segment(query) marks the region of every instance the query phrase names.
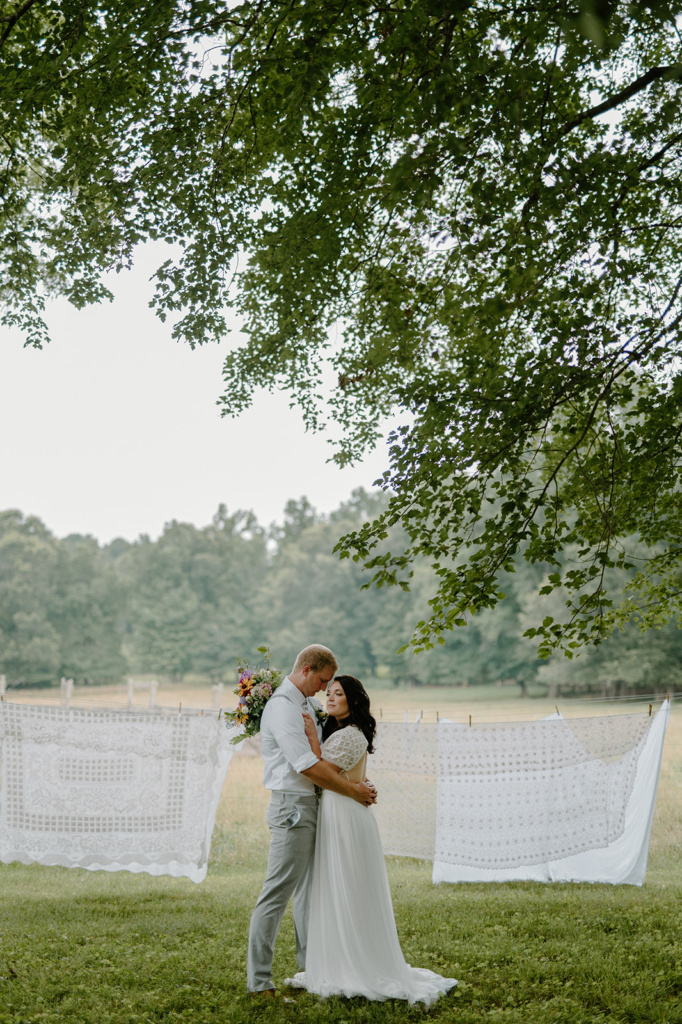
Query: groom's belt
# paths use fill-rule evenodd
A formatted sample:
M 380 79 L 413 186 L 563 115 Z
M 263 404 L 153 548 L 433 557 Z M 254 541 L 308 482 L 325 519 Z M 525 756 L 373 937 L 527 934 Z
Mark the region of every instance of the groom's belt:
M 298 802 L 316 804 L 318 799 L 318 795 L 317 792 L 306 794 L 301 793 L 297 791 L 281 790 L 271 790 L 271 794 L 280 793 L 292 800 Z

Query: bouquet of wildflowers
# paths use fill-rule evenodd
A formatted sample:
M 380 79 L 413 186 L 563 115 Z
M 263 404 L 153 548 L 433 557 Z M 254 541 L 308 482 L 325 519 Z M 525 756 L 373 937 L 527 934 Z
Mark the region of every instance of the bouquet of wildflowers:
M 264 655 L 264 666 L 252 669 L 243 659 L 238 659 L 238 663 L 240 675 L 237 687 L 233 692 L 240 698 L 235 711 L 225 713 L 226 720 L 231 724 L 245 726 L 244 730 L 230 741 L 234 744 L 241 742 L 243 738 L 257 735 L 260 731 L 261 719 L 265 705 L 282 681 L 282 672 L 269 667 L 269 648 L 259 646 L 258 651 Z

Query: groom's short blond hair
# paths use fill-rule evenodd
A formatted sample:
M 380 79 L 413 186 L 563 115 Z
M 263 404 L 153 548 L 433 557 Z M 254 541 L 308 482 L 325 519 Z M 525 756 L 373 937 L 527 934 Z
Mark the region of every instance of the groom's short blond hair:
M 303 649 L 297 656 L 293 669 L 294 672 L 300 672 L 306 665 L 314 672 L 320 672 L 327 667 L 331 667 L 332 671 L 336 673 L 338 669 L 338 663 L 336 657 L 330 649 L 322 645 L 316 644 L 312 644 Z

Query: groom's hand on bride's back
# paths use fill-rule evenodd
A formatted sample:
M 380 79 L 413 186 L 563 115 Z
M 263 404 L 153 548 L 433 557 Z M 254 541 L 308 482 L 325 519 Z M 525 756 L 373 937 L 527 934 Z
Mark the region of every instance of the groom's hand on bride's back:
M 320 759 L 316 764 L 300 773 L 322 789 L 328 789 L 349 797 L 367 806 L 376 802 L 377 796 L 376 790 L 372 785 L 368 785 L 362 782 L 352 782 L 342 775 L 339 767 Z
M 374 786 L 370 783 L 365 783 L 359 782 L 355 784 L 357 794 L 354 798 L 359 802 L 367 806 L 369 806 L 377 802 L 377 792 Z

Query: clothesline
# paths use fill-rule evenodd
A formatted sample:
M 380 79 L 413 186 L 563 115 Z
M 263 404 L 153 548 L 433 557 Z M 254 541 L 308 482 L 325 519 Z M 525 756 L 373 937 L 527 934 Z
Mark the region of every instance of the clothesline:
M 46 695 L 42 693 L 36 699 L 24 694 L 18 699 L 12 697 L 7 694 L 0 696 L 0 701 L 10 704 L 17 704 L 29 706 L 40 706 L 44 705 L 64 708 L 77 707 L 82 710 L 90 708 L 109 711 L 132 712 L 137 714 L 146 713 L 153 715 L 164 714 L 209 716 L 216 718 L 224 716 L 225 708 L 216 709 L 206 706 L 188 706 L 181 701 L 173 705 L 154 705 L 120 702 L 110 699 L 100 699 L 87 696 L 72 696 L 67 702 L 59 695 Z
M 519 707 L 516 699 L 463 701 L 455 705 L 445 703 L 437 708 L 415 703 L 397 708 L 393 707 L 374 706 L 373 710 L 378 720 L 402 722 L 405 714 L 421 716 L 420 720 L 426 724 L 427 717 L 432 722 L 443 718 L 454 719 L 472 717 L 472 725 L 481 719 L 503 721 L 518 719 L 529 719 L 533 715 L 545 717 L 549 707 L 559 709 L 563 715 L 574 709 L 607 704 L 619 704 L 624 707 L 641 704 L 657 704 L 670 697 L 672 711 L 678 710 L 682 705 L 676 706 L 675 698 L 682 697 L 682 693 L 657 693 L 629 696 L 598 698 L 567 698 L 561 699 L 535 698 L 519 699 L 523 706 Z M 76 706 L 83 708 L 92 707 L 104 710 L 133 711 L 137 713 L 205 715 L 219 718 L 229 709 L 230 705 L 218 709 L 206 706 L 189 706 L 180 700 L 175 704 L 149 706 L 148 704 L 97 698 L 89 695 L 72 695 L 67 702 L 58 694 L 42 694 L 34 696 L 25 693 L 0 696 L 0 701 L 30 705 L 47 704 L 61 707 Z
M 524 701 L 524 708 L 510 707 L 505 703 L 483 702 L 468 705 L 462 704 L 446 706 L 436 709 L 432 708 L 386 709 L 380 708 L 373 710 L 378 721 L 395 722 L 409 721 L 413 724 L 435 724 L 446 719 L 461 724 L 482 724 L 482 722 L 528 721 L 546 717 L 549 709 L 559 712 L 565 717 L 576 717 L 584 714 L 593 702 L 575 699 L 556 702 L 547 700 L 537 701 L 540 706 L 530 707 Z M 622 703 L 618 706 L 626 713 L 634 706 L 644 706 L 644 710 L 651 708 L 650 714 L 670 696 L 671 702 L 673 695 L 666 694 L 641 698 L 630 698 L 627 703 Z M 416 715 L 414 719 L 404 717 L 409 715 Z

